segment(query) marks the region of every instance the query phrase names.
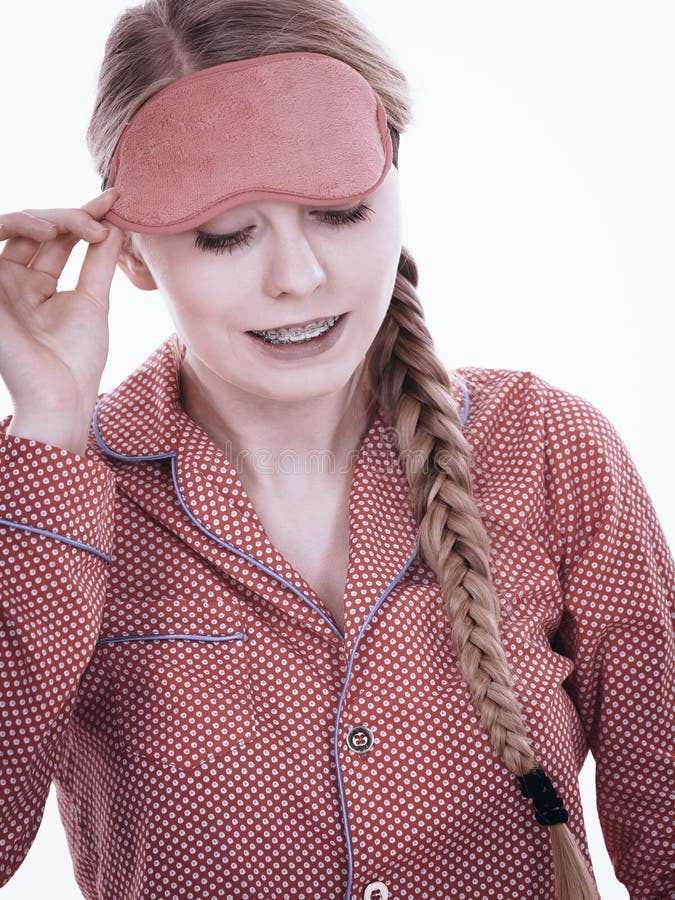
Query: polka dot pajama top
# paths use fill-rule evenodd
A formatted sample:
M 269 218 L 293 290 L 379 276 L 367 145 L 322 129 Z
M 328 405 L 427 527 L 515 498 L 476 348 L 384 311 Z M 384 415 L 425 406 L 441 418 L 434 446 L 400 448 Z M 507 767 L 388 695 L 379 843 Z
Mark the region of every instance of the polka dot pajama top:
M 344 635 L 314 590 L 270 542 L 232 464 L 181 406 L 179 388 L 180 343 L 174 333 L 116 389 L 98 397 L 85 455 L 6 433 L 11 416 L 0 422 L 0 886 L 14 874 L 34 839 L 53 779 L 80 890 L 88 900 L 243 898 L 247 900 L 488 900 L 554 900 L 550 835 L 489 743 L 458 667 L 434 573 L 417 558 L 418 532 L 391 427 L 378 413 L 362 442 L 353 470 Z M 626 447 L 609 421 L 588 401 L 551 385 L 531 372 L 467 367 L 457 370 L 451 389 L 472 454 L 472 484 L 490 540 L 493 576 L 502 610 L 501 634 L 535 753 L 565 802 L 571 828 L 590 864 L 577 779 L 589 747 L 595 759 L 598 810 L 609 855 L 632 900 L 675 899 L 673 852 L 673 694 L 675 565 L 649 497 Z

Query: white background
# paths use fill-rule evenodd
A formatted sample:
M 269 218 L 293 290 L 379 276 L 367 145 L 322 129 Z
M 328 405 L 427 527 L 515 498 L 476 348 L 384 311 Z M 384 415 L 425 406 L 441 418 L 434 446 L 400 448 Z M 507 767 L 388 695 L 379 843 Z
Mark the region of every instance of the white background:
M 675 546 L 675 495 L 672 478 L 673 296 L 675 109 L 675 5 L 667 0 L 511 0 L 415 0 L 352 0 L 349 4 L 384 42 L 412 84 L 415 121 L 401 139 L 400 158 L 404 241 L 420 267 L 419 290 L 439 354 L 449 368 L 470 365 L 533 371 L 551 383 L 589 399 L 610 418 L 628 446 L 649 491 L 671 547 Z M 81 205 L 100 190 L 84 139 L 105 38 L 114 17 L 128 5 L 117 0 L 34 0 L 26 4 L 4 2 L 0 14 L 0 211 Z M 111 291 L 111 349 L 100 390 L 111 390 L 174 330 L 159 294 L 136 291 L 118 269 Z M 52 791 L 40 832 L 27 858 L 2 894 L 9 900 L 79 898 Z M 628 897 L 614 878 L 597 822 L 591 757 L 581 775 L 588 837 L 603 900 Z M 82 243 L 73 252 L 60 287 L 73 288 L 84 254 Z M 12 412 L 10 397 L 0 381 L 0 417 Z

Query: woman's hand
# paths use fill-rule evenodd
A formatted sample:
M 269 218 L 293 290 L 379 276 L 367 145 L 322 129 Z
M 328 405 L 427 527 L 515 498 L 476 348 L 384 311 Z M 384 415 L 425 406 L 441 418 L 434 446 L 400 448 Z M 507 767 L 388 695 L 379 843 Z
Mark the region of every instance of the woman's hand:
M 0 376 L 8 387 L 16 413 L 36 420 L 42 413 L 53 420 L 60 415 L 89 417 L 95 403 L 109 348 L 109 291 L 123 239 L 123 231 L 107 221 L 105 227 L 98 222 L 121 194 L 116 188 L 112 188 L 78 208 L 27 210 L 0 214 L 0 242 L 6 242 L 0 254 Z M 89 242 L 76 287 L 69 291 L 57 291 L 57 283 L 73 248 L 80 239 Z

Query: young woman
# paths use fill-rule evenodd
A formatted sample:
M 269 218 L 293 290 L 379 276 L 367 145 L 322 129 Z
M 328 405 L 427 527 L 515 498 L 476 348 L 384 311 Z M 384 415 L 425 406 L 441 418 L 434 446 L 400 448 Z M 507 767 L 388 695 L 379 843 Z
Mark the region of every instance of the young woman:
M 473 367 L 448 373 L 436 356 L 417 293 L 417 268 L 401 241 L 397 148 L 411 114 L 406 81 L 371 33 L 337 0 L 151 0 L 120 15 L 107 42 L 88 139 L 105 191 L 79 209 L 28 210 L 0 215 L 0 369 L 15 410 L 0 423 L 2 746 L 0 764 L 0 884 L 12 877 L 33 841 L 53 779 L 81 891 L 88 898 L 254 898 L 413 900 L 420 898 L 596 898 L 576 778 L 590 747 L 595 757 L 600 819 L 616 872 L 634 900 L 675 897 L 671 831 L 673 610 L 675 566 L 646 489 L 614 427 L 594 406 L 528 372 Z M 117 264 L 140 290 L 161 289 L 177 330 L 112 392 L 98 393 L 108 350 L 108 292 Z M 78 240 L 90 241 L 76 290 L 58 293 L 57 279 Z

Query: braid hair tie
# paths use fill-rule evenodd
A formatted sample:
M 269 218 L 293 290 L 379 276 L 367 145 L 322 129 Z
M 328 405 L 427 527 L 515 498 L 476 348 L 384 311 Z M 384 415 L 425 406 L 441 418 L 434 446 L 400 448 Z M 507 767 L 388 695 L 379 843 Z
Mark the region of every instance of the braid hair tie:
M 524 774 L 516 777 L 521 787 L 522 795 L 531 799 L 535 808 L 537 822 L 543 825 L 553 825 L 568 822 L 568 813 L 564 808 L 562 800 L 557 793 L 549 777 L 542 768 L 535 768 Z

